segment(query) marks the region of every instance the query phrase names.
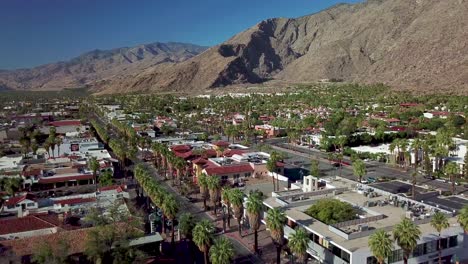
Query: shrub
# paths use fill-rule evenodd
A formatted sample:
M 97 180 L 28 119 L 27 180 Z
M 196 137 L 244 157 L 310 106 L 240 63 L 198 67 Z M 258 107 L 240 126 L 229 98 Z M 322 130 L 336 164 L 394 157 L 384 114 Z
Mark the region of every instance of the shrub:
M 334 199 L 324 199 L 320 200 L 309 208 L 307 209 L 305 213 L 327 224 L 334 224 L 345 221 L 352 220 L 357 218 L 356 214 L 358 213 L 357 211 L 351 204 Z

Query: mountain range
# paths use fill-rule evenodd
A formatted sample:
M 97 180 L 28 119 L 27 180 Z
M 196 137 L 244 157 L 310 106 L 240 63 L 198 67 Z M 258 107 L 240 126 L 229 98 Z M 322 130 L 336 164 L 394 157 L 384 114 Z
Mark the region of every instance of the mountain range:
M 156 43 L 120 48 L 109 50 L 94 50 L 86 53 L 67 61 L 48 64 L 29 69 L 23 69 L 8 71 L 4 70 L 0 72 L 0 90 L 43 90 L 58 90 L 66 88 L 74 88 L 86 86 L 92 86 L 98 83 L 106 80 L 139 72 L 156 65 L 180 62 L 192 58 L 208 48 L 191 44 L 171 42 L 167 43 L 156 42 Z
M 397 89 L 409 89 L 424 92 L 439 92 L 468 94 L 468 13 L 468 0 L 369 0 L 356 4 L 341 4 L 314 14 L 294 19 L 284 18 L 268 19 L 234 36 L 225 42 L 207 49 L 194 46 L 190 49 L 169 54 L 158 59 L 152 58 L 147 62 L 138 59 L 140 52 L 131 52 L 134 56 L 127 57 L 118 52 L 118 59 L 103 52 L 86 54 L 66 63 L 51 64 L 28 70 L 0 72 L 0 86 L 12 89 L 38 89 L 59 88 L 65 85 L 88 84 L 96 91 L 103 93 L 174 91 L 200 91 L 241 84 L 254 84 L 272 80 L 288 82 L 314 82 L 324 79 L 331 79 L 363 83 L 385 83 Z

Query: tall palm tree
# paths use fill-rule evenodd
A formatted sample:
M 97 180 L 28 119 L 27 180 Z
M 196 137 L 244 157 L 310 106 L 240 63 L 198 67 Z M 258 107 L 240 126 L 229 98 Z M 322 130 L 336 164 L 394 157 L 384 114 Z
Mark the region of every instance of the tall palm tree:
M 455 195 L 456 191 L 456 184 L 455 186 L 456 179 L 456 175 L 459 174 L 459 166 L 454 162 L 450 162 L 444 166 L 444 173 L 448 176 L 452 183 L 452 194 Z
M 194 227 L 193 232 L 193 240 L 201 252 L 203 252 L 204 256 L 204 260 L 205 264 L 208 264 L 208 253 L 213 241 L 213 233 L 214 227 L 212 223 L 210 221 L 206 220 L 202 220 Z
M 183 213 L 179 218 L 179 229 L 186 239 L 191 239 L 192 237 L 192 233 L 193 229 L 195 226 L 195 221 L 196 221 L 193 215 L 189 213 Z
M 284 226 L 286 223 L 286 217 L 284 213 L 284 212 L 277 208 L 273 208 L 268 211 L 266 221 L 266 225 L 269 230 L 270 230 L 270 234 L 275 245 L 277 250 L 277 256 L 276 260 L 277 264 L 280 264 L 280 256 L 284 238 Z
M 60 146 L 62 145 L 63 141 L 62 137 L 58 137 L 56 138 L 56 142 L 58 154 L 59 158 L 60 156 Z
M 207 208 L 206 201 L 208 197 L 209 192 L 208 185 L 208 176 L 205 174 L 201 174 L 198 178 L 197 184 L 198 183 L 200 189 L 200 193 L 202 197 L 204 206 L 204 209 L 206 212 Z
M 440 212 L 436 212 L 433 216 L 430 223 L 431 225 L 438 233 L 439 238 L 438 239 L 438 244 L 439 260 L 439 264 L 442 264 L 442 256 L 441 237 L 441 232 L 445 229 L 449 227 L 449 224 L 448 219 L 446 215 Z
M 227 238 L 223 237 L 221 237 L 215 241 L 212 247 L 210 248 L 209 253 L 210 260 L 212 264 L 230 264 L 235 254 L 234 249 L 232 244 Z
M 366 174 L 366 166 L 364 162 L 360 159 L 356 159 L 352 164 L 353 168 L 353 174 L 358 177 L 360 183 L 362 181 L 362 177 Z
M 217 205 L 219 201 L 220 197 L 220 187 L 221 189 L 220 181 L 219 177 L 215 175 L 211 175 L 213 176 L 208 177 L 208 186 L 210 197 L 211 203 L 212 201 L 214 214 L 215 216 L 217 212 Z
M 403 259 L 405 264 L 407 264 L 410 254 L 413 252 L 417 245 L 417 241 L 420 239 L 421 232 L 418 226 L 408 218 L 404 218 L 401 222 L 394 227 L 393 232 L 393 236 L 398 245 L 400 246 L 403 251 Z
M 97 190 L 97 171 L 99 170 L 100 166 L 99 162 L 98 162 L 96 157 L 91 157 L 88 161 L 88 166 L 91 171 L 92 171 L 93 175 L 94 183 L 96 187 L 96 192 Z
M 179 204 L 176 200 L 174 196 L 170 195 L 164 199 L 164 203 L 162 205 L 162 209 L 164 213 L 165 216 L 172 222 L 171 235 L 171 242 L 172 246 L 175 246 L 174 242 L 175 220 L 177 214 L 179 210 Z
M 258 253 L 258 231 L 260 227 L 260 216 L 262 209 L 262 202 L 257 192 L 253 192 L 248 196 L 246 204 L 246 208 L 249 220 L 250 226 L 254 231 L 254 252 Z
M 418 138 L 416 138 L 412 141 L 411 146 L 411 147 L 414 153 L 415 158 L 414 167 L 414 171 L 412 175 L 412 196 L 413 200 L 415 198 L 415 194 L 417 170 L 419 163 L 419 150 L 420 150 L 422 146 L 422 141 Z
M 458 217 L 458 221 L 460 225 L 463 229 L 466 234 L 468 234 L 468 205 L 465 205 L 460 211 Z
M 233 207 L 234 215 L 236 217 L 238 224 L 238 232 L 240 237 L 241 235 L 242 228 L 241 224 L 242 216 L 243 218 L 244 207 L 243 202 L 244 204 L 244 194 L 241 190 L 237 189 L 233 189 L 230 194 L 230 201 Z
M 308 258 L 308 254 L 307 251 L 308 245 L 311 241 L 308 234 L 304 228 L 300 227 L 296 228 L 295 232 L 290 235 L 288 239 L 288 245 L 290 249 L 298 259 L 300 259 L 302 263 L 306 263 Z
M 384 264 L 385 260 L 392 254 L 393 248 L 393 242 L 389 234 L 382 230 L 378 230 L 372 234 L 369 238 L 369 239 L 368 243 L 371 250 L 371 251 L 377 260 L 379 264 Z
M 221 196 L 223 201 L 227 208 L 227 222 L 228 228 L 230 228 L 230 224 L 231 212 L 230 214 L 231 209 L 230 194 L 232 190 L 233 189 L 228 188 L 224 188 L 223 187 Z

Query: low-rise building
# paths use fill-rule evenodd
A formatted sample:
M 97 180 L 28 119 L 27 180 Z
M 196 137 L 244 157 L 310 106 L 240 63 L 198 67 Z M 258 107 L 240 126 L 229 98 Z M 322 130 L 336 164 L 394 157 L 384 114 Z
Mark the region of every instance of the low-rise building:
M 334 177 L 321 180 L 326 181 L 326 187 L 318 189 L 311 186 L 311 191 L 305 192 L 301 189 L 291 190 L 273 193 L 272 197 L 268 198 L 264 201 L 265 208 L 279 208 L 284 211 L 287 217 L 287 223 L 284 227 L 284 236 L 287 240 L 298 226 L 303 227 L 309 234 L 311 241 L 307 250 L 310 257 L 324 263 L 337 263 L 341 264 L 350 263 L 377 263 L 368 245 L 369 237 L 377 230 L 383 230 L 389 232 L 406 216 L 419 226 L 422 233 L 415 250 L 411 255 L 408 263 L 438 263 L 438 232 L 429 224 L 434 212 L 438 211 L 447 215 L 450 226 L 441 232 L 442 257 L 443 263 L 449 263 L 456 258 L 465 260 L 468 256 L 467 248 L 468 242 L 463 230 L 457 222 L 453 210 L 443 209 L 437 205 L 433 205 L 382 190 L 376 186 L 358 185 L 354 182 L 343 178 Z M 321 199 L 334 199 L 351 204 L 358 212 L 356 219 L 333 224 L 327 224 L 307 214 L 307 209 Z M 395 248 L 385 263 L 403 263 L 403 252 L 395 243 Z M 264 220 L 268 212 L 264 213 Z

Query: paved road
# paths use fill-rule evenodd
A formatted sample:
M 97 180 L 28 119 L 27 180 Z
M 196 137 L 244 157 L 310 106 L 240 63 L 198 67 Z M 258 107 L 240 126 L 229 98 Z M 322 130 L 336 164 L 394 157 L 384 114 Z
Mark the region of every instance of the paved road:
M 277 144 L 273 144 L 272 147 L 278 150 L 288 154 L 288 159 L 286 160 L 287 168 L 301 168 L 307 170 L 310 168 L 310 159 L 314 157 L 318 157 L 320 165 L 320 169 L 324 176 L 334 176 L 340 174 L 339 168 L 332 165 L 327 158 L 327 154 L 314 149 L 310 150 L 305 148 L 301 148 L 282 143 Z M 384 176 L 398 179 L 412 181 L 412 171 L 406 171 L 402 169 L 391 167 L 387 164 L 375 161 L 371 161 L 366 163 L 367 167 L 367 173 L 366 177 L 372 177 L 376 178 Z M 435 180 L 424 179 L 421 175 L 417 175 L 417 185 L 427 185 L 436 189 L 447 190 L 451 190 L 451 184 Z M 349 179 L 357 180 L 357 177 L 353 175 L 352 166 L 343 166 L 342 176 Z M 468 193 L 468 189 L 463 186 L 457 186 L 457 193 Z M 351 163 L 350 161 L 345 159 L 345 161 Z

